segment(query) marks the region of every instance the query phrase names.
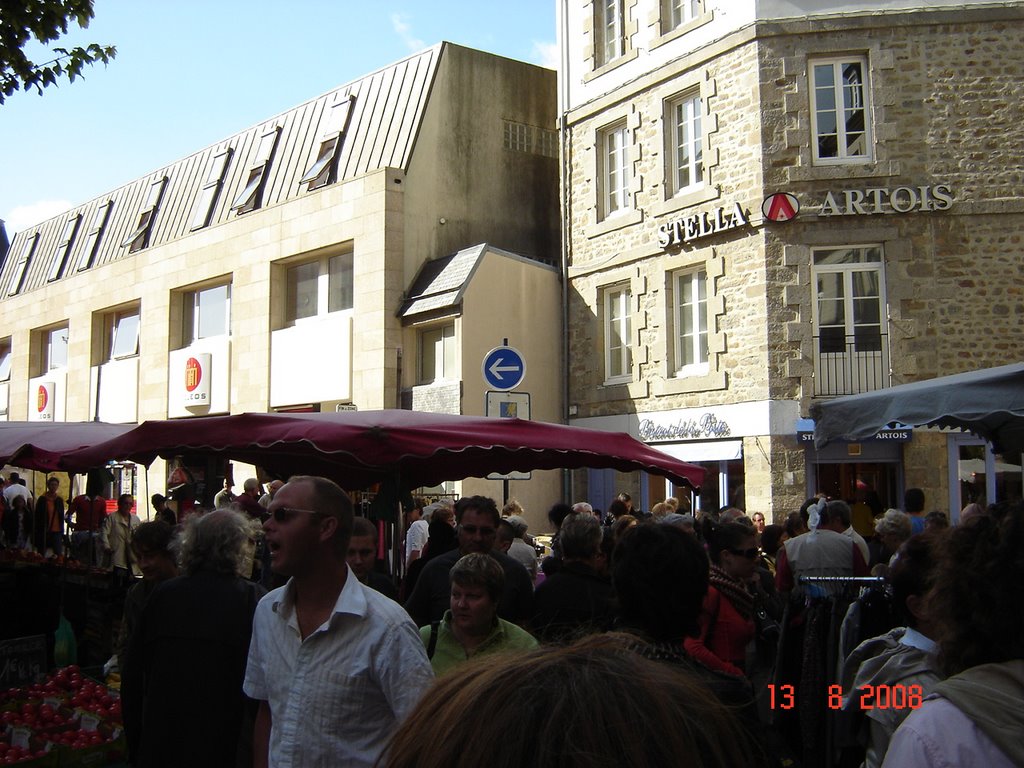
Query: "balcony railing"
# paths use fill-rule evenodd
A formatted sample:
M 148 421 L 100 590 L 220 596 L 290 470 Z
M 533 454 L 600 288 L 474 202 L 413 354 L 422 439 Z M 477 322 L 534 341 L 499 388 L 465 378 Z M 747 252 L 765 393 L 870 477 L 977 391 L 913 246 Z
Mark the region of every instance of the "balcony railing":
M 883 389 L 890 386 L 890 366 L 887 334 L 869 333 L 858 333 L 850 336 L 814 335 L 814 396 L 833 397 Z

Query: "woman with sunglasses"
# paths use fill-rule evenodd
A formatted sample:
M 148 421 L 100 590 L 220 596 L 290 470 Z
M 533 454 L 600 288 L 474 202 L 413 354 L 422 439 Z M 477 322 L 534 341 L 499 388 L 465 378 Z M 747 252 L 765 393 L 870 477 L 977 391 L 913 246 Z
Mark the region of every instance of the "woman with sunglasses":
M 700 631 L 698 636 L 685 638 L 684 647 L 689 654 L 709 668 L 737 676 L 744 676 L 747 646 L 755 636 L 754 613 L 755 609 L 754 594 L 759 553 L 754 529 L 750 526 L 734 522 L 716 524 L 709 518 L 704 518 L 703 531 L 711 563 L 708 589 L 698 619 Z

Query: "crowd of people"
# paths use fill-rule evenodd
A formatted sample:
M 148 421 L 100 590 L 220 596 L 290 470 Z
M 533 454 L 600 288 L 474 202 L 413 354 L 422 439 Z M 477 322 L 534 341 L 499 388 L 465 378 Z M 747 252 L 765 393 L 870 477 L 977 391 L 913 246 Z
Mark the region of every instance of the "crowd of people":
M 641 512 L 624 493 L 602 514 L 585 501 L 553 504 L 547 515 L 555 534 L 546 557 L 530 537 L 523 507 L 479 496 L 417 504 L 405 514 L 400 562 L 381 559 L 383 526 L 358 514 L 348 494 L 325 477 L 296 476 L 267 488 L 247 480 L 237 497 L 226 482 L 214 508 L 177 519 L 154 499 L 153 521 L 140 523 L 129 495 L 118 498 L 117 511 L 99 520 L 86 494 L 64 507 L 55 485 L 34 502 L 15 487 L 3 510 L 32 508 L 33 543 L 59 552 L 54 518 L 82 525 L 128 592 L 117 646 L 131 763 L 138 766 L 476 766 L 700 765 L 705 766 L 1005 766 L 1024 765 L 1024 627 L 1016 586 L 1024 575 L 1024 508 L 1018 503 L 966 510 L 952 528 L 944 514 L 924 511 L 924 493 L 911 488 L 903 506 L 872 518 L 872 536 L 859 535 L 850 504 L 819 495 L 776 522 L 732 507 L 693 514 L 673 498 Z M 4 533 L 25 537 L 4 515 Z

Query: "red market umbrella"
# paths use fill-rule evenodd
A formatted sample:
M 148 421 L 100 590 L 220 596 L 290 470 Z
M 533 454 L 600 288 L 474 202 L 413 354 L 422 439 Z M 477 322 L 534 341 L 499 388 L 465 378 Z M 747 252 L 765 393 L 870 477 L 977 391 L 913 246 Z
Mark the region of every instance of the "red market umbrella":
M 626 472 L 640 470 L 666 477 L 699 490 L 705 469 L 675 459 L 624 434 L 526 420 L 457 416 L 395 409 L 336 413 L 255 413 L 147 422 L 110 440 L 64 454 L 61 467 L 72 471 L 109 460 L 130 460 L 149 465 L 156 457 L 171 458 L 184 453 L 205 452 L 256 465 L 282 478 L 294 474 L 320 474 L 334 479 L 346 487 L 359 488 L 398 476 L 405 488 L 435 485 L 441 481 L 485 476 L 491 473 L 567 468 L 608 468 Z
M 102 422 L 48 422 L 26 421 L 1 421 L 0 426 L 0 465 L 9 464 L 20 468 L 45 471 L 55 471 L 63 469 L 61 459 L 65 454 L 115 437 L 135 428 L 136 424 L 113 424 Z M 98 460 L 95 466 L 102 466 L 107 459 Z M 81 467 L 84 471 L 95 465 Z

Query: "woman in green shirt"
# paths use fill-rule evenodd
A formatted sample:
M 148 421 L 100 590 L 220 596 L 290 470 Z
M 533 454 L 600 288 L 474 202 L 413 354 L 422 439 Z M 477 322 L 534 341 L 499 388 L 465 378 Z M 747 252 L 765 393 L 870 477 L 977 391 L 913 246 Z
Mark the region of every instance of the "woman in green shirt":
M 527 631 L 498 617 L 497 608 L 504 581 L 504 573 L 500 564 L 488 554 L 472 553 L 459 559 L 448 574 L 451 587 L 450 608 L 441 621 L 422 627 L 420 631 L 435 674 L 439 676 L 462 663 L 479 655 L 505 650 L 524 650 L 536 647 L 538 643 Z

